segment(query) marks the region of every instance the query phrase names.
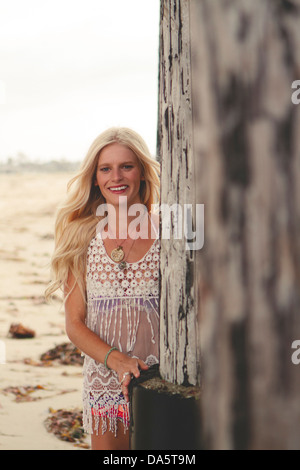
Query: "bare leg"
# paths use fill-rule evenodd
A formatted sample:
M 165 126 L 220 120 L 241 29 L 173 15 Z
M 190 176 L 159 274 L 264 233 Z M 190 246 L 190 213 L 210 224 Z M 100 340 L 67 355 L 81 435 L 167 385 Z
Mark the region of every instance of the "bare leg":
M 124 428 L 122 423 L 118 422 L 117 438 L 113 433 L 108 430 L 102 435 L 100 430 L 99 435 L 93 434 L 91 436 L 91 446 L 92 450 L 129 450 L 129 429 L 124 434 Z

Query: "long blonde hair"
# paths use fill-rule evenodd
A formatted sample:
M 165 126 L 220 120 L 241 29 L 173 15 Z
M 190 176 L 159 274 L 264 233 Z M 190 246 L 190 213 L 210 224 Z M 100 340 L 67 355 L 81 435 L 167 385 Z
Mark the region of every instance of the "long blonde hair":
M 96 227 L 100 219 L 96 214 L 97 207 L 105 201 L 98 187 L 94 183 L 99 156 L 102 149 L 111 143 L 119 143 L 131 149 L 137 157 L 141 165 L 144 178 L 141 182 L 140 189 L 140 196 L 142 203 L 146 206 L 149 213 L 151 212 L 152 204 L 157 204 L 159 200 L 159 184 L 160 165 L 151 155 L 145 142 L 137 133 L 130 129 L 113 127 L 107 130 L 99 135 L 91 145 L 84 160 L 78 172 L 69 182 L 67 188 L 67 195 L 64 203 L 59 206 L 55 224 L 55 249 L 51 261 L 51 267 L 52 279 L 45 292 L 45 296 L 48 301 L 53 293 L 59 289 L 63 289 L 67 282 L 69 273 L 71 272 L 79 286 L 83 295 L 85 296 L 85 276 L 86 254 L 89 243 L 96 234 Z

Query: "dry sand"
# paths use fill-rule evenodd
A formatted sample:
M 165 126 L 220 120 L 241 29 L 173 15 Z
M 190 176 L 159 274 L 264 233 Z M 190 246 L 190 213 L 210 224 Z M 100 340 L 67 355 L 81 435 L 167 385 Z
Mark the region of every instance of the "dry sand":
M 24 359 L 29 358 L 33 361 L 39 361 L 41 354 L 55 346 L 68 341 L 64 327 L 64 315 L 59 301 L 49 305 L 44 302 L 43 295 L 45 287 L 49 281 L 49 262 L 53 247 L 53 231 L 55 210 L 66 190 L 66 185 L 71 175 L 62 173 L 50 174 L 0 174 L 0 261 L 1 278 L 0 287 L 0 341 L 4 342 L 6 351 L 6 364 L 0 364 L 0 450 L 72 450 L 77 449 L 74 444 L 60 440 L 54 434 L 47 432 L 44 422 L 49 415 L 49 408 L 58 409 L 68 409 L 81 408 L 81 396 L 82 378 L 80 366 L 62 365 L 55 364 L 50 367 L 43 367 L 25 363 Z M 35 400 L 24 402 L 16 402 L 13 394 L 4 394 L 3 389 L 13 386 L 24 387 L 37 386 L 44 387 L 30 395 Z M 7 337 L 11 323 L 21 323 L 25 326 L 35 330 L 36 336 L 31 339 L 15 339 Z

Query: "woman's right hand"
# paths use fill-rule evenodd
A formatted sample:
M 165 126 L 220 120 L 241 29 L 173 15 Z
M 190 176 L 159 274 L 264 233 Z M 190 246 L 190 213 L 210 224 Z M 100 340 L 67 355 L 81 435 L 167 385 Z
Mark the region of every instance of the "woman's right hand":
M 129 356 L 116 350 L 117 351 L 112 351 L 108 357 L 107 362 L 107 366 L 117 372 L 119 381 L 121 385 L 122 391 L 126 401 L 129 402 L 129 393 L 128 388 L 132 377 L 138 378 L 140 375 L 140 370 L 147 370 L 148 368 L 147 364 L 139 358 L 132 358 Z

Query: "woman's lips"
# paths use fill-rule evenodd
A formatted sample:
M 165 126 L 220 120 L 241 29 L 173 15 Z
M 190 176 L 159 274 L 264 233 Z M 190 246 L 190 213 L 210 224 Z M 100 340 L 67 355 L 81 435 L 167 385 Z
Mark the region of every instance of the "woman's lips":
M 126 185 L 121 185 L 119 186 L 107 188 L 113 193 L 116 194 L 121 194 L 125 192 L 127 190 L 128 186 Z

